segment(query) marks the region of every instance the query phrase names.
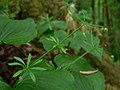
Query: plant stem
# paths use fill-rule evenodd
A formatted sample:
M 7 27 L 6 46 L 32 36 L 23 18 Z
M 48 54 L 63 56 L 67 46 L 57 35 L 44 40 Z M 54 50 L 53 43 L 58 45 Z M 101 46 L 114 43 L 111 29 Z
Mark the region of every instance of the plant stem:
M 82 54 L 82 55 L 77 58 L 72 62 L 65 66 L 64 69 L 68 69 L 68 67 L 69 67 L 75 63 L 87 54 L 91 51 L 93 50 L 94 49 L 90 50 Z
M 62 43 L 63 42 L 73 34 L 80 29 L 83 25 L 82 23 L 81 26 L 76 29 L 66 37 L 59 43 Z M 41 59 L 45 56 L 50 52 L 56 48 L 58 46 L 54 46 L 56 47 L 53 47 L 50 49 L 45 53 L 36 60 Z
M 45 55 L 46 57 L 46 55 L 57 47 L 57 46 L 58 45 L 54 46 L 50 49 L 37 59 L 35 61 L 42 59 Z M 80 24 L 82 25 L 76 29 L 66 37 L 59 43 L 62 43 L 63 42 L 73 34 L 81 28 L 84 24 Z M 78 58 L 74 61 L 68 65 L 67 64 L 66 68 L 70 66 L 76 62 L 82 57 L 88 53 L 87 51 L 86 53 L 85 53 Z M 13 86 L 13 88 L 16 86 L 19 81 L 19 78 Z M 23 75 L 25 72 L 22 74 Z
M 80 24 L 82 25 L 76 29 L 66 37 L 59 43 L 62 43 L 73 34 L 77 31 L 82 28 L 83 25 L 84 27 L 84 24 Z
M 56 47 L 53 47 L 50 49 L 37 59 L 37 60 L 40 59 L 41 59 L 45 56 L 50 52 L 56 48 L 58 46 L 54 46 Z

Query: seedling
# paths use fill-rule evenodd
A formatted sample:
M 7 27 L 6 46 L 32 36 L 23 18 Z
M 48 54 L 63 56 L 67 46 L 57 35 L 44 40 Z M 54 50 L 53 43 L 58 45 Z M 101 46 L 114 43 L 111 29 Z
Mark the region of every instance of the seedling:
M 13 66 L 21 66 L 22 68 L 22 69 L 17 71 L 13 76 L 14 77 L 21 76 L 22 75 L 27 71 L 28 71 L 31 78 L 35 83 L 36 81 L 36 80 L 35 76 L 31 70 L 38 70 L 43 71 L 47 69 L 43 68 L 34 66 L 42 62 L 42 59 L 38 60 L 38 58 L 36 62 L 36 60 L 32 62 L 31 61 L 32 57 L 31 54 L 29 54 L 27 59 L 27 63 L 23 62 L 25 61 L 23 60 L 22 59 L 18 57 L 13 57 L 19 62 L 8 63 L 8 65 Z

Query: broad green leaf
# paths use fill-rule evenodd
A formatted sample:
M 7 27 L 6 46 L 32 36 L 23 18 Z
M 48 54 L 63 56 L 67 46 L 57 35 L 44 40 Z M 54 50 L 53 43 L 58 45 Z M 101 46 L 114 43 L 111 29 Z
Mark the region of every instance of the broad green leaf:
M 81 34 L 78 30 L 76 33 L 75 32 L 73 38 L 71 38 L 70 43 L 70 48 L 71 48 L 76 52 L 80 52 L 81 46 L 81 39 L 83 39 L 83 37 L 82 32 Z
M 75 77 L 76 83 L 78 88 L 82 90 L 104 90 L 104 77 L 102 73 L 101 72 L 93 73 L 95 74 L 85 75 L 81 74 L 77 72 L 74 72 L 73 75 Z
M 25 65 L 24 61 L 20 58 L 18 57 L 14 57 L 16 60 L 20 62 L 24 65 Z
M 98 37 L 99 36 L 93 36 L 93 33 L 92 35 L 91 31 L 86 30 L 84 33 L 81 31 L 76 31 L 78 32 L 74 33 L 74 36 L 71 40 L 70 48 L 71 46 L 71 48 L 78 52 L 80 49 L 81 46 L 84 50 L 89 51 L 91 51 L 89 53 L 93 55 L 101 61 L 102 61 L 102 54 L 103 50 L 100 46 L 100 44 L 99 46 L 100 41 Z
M 29 70 L 29 74 L 31 78 L 33 81 L 34 82 L 36 82 L 36 78 L 32 71 Z
M 4 81 L 0 76 L 0 90 L 11 90 L 13 89 L 9 86 L 11 85 L 9 85 L 5 82 Z
M 43 42 L 43 46 L 46 51 L 47 51 L 54 47 L 55 44 L 56 46 L 56 43 L 47 39 L 48 38 L 50 37 L 45 37 Z
M 93 82 L 89 82 L 91 81 L 87 78 L 86 77 L 86 76 L 79 74 L 81 73 L 77 73 L 73 72 L 75 73 L 73 74 L 75 78 L 76 82 L 76 87 L 77 85 L 78 90 L 96 90 L 98 89 L 93 89 L 91 83 Z
M 0 10 L 0 16 L 2 16 L 8 18 L 9 17 L 8 14 L 7 16 L 5 12 Z
M 12 20 L 2 16 L 0 16 L 0 42 L 2 42 L 10 44 L 23 44 L 28 42 L 34 38 L 36 37 L 37 33 L 37 31 L 35 29 L 35 24 L 33 20 L 32 19 L 18 20 Z
M 42 21 L 44 22 L 39 22 L 37 25 L 37 30 L 39 35 L 47 31 L 51 28 L 57 28 L 61 30 L 66 30 L 68 26 L 67 25 L 64 21 L 60 21 L 54 20 L 55 21 L 50 21 L 49 25 L 48 22 Z
M 70 63 L 72 62 L 80 56 L 71 56 L 59 54 L 60 55 L 58 55 L 54 58 L 55 62 L 58 66 L 59 67 L 64 67 Z M 73 71 L 87 70 L 93 69 L 90 65 L 85 59 L 81 58 L 81 59 L 70 67 L 71 69 L 72 67 Z
M 46 71 L 44 72 L 35 72 L 34 74 L 36 77 L 36 83 L 32 82 L 31 83 L 31 78 L 27 74 L 24 76 L 23 77 L 24 80 L 19 83 L 18 84 L 15 89 L 16 90 L 78 90 L 75 85 L 75 81 L 73 75 L 66 71 Z
M 25 70 L 23 69 L 18 71 L 12 76 L 15 77 L 16 77 L 23 73 Z
M 47 69 L 40 67 L 31 67 L 30 69 L 43 71 Z
M 38 34 L 39 35 L 45 32 L 49 29 L 48 24 L 45 22 L 40 22 L 37 24 L 37 28 Z
M 88 76 L 87 78 L 91 81 L 90 82 L 93 86 L 91 87 L 95 88 L 92 90 L 97 90 L 95 89 L 100 90 L 104 90 L 104 76 L 101 72 L 97 72 L 97 73 L 89 75 Z M 87 76 L 87 75 L 86 74 L 86 76 Z
M 73 64 L 70 68 L 70 70 L 73 74 L 74 78 L 75 76 L 76 81 L 76 85 L 78 88 L 78 90 L 104 90 L 104 77 L 102 73 L 101 72 L 97 72 L 92 74 L 86 75 L 84 73 L 84 75 L 79 72 L 82 71 L 88 71 L 95 70 L 86 60 L 82 58 L 83 59 L 81 59 L 77 62 Z M 54 60 L 55 60 L 55 62 L 58 66 L 59 67 L 63 67 L 74 61 L 78 56 L 73 56 L 63 55 L 59 54 L 61 55 L 57 55 Z M 100 83 L 97 83 L 98 82 Z
M 45 33 L 41 38 L 43 40 L 41 41 L 43 44 L 44 49 L 47 51 L 50 49 L 51 49 L 51 46 L 52 48 L 55 44 L 56 43 L 47 39 L 51 37 L 49 36 L 53 36 L 54 38 L 54 34 L 53 31 L 51 32 L 47 33 L 49 32 Z
M 78 57 L 74 56 L 71 56 L 71 57 L 67 55 L 62 55 L 61 54 L 57 55 L 54 59 L 56 64 L 57 64 L 58 68 L 62 68 L 69 64 L 70 63 Z
M 54 36 L 59 39 L 60 43 L 64 38 L 68 37 L 68 33 L 67 35 L 66 31 L 59 30 L 54 32 Z M 66 47 L 67 46 L 69 42 L 69 38 L 62 42 L 62 45 L 63 43 Z
M 66 21 L 62 21 L 54 20 L 55 21 L 51 21 L 51 24 L 52 28 L 57 28 L 61 30 L 66 30 L 68 27 L 66 23 L 64 22 Z

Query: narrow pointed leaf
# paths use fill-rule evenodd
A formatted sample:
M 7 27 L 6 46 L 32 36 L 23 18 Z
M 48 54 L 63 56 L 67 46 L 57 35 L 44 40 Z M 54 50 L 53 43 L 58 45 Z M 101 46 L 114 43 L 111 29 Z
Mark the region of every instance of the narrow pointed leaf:
M 36 65 L 42 62 L 42 59 L 38 59 L 34 61 L 29 65 L 32 66 Z
M 13 76 L 13 77 L 17 77 L 18 76 L 24 72 L 24 70 L 20 70 L 16 72 Z
M 16 60 L 20 62 L 24 65 L 25 65 L 24 61 L 20 58 L 18 57 L 14 57 Z
M 29 74 L 31 78 L 33 81 L 34 82 L 36 82 L 36 80 L 35 76 L 32 71 L 29 70 Z
M 30 69 L 43 71 L 47 69 L 44 68 L 38 67 L 31 67 Z
M 27 68 L 29 66 L 32 56 L 30 53 L 28 56 L 27 63 Z
M 20 63 L 16 62 L 12 62 L 14 63 L 8 63 L 8 65 L 13 66 L 17 65 L 15 66 L 19 65 L 17 66 L 22 66 L 23 68 L 24 65 Z

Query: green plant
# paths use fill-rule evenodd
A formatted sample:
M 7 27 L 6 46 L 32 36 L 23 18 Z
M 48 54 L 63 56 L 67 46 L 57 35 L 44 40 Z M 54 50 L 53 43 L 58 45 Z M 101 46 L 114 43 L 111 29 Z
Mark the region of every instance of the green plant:
M 36 24 L 35 24 L 33 20 L 29 18 L 24 20 L 12 20 L 5 16 L 2 16 L 1 14 L 0 18 L 1 22 L 0 20 L 0 43 L 13 44 L 21 44 L 29 42 L 31 40 L 37 36 L 37 31 L 35 29 Z
M 16 72 L 13 76 L 14 77 L 18 76 L 19 78 L 17 82 L 15 83 L 14 87 L 12 87 L 6 83 L 5 82 L 5 81 L 1 79 L 0 82 L 0 88 L 2 88 L 2 90 L 28 90 L 26 89 L 33 90 L 84 90 L 104 90 L 104 78 L 103 74 L 99 71 L 88 75 L 80 73 L 80 71 L 90 71 L 95 69 L 84 59 L 85 55 L 89 53 L 95 56 L 100 60 L 102 61 L 102 53 L 103 49 L 99 46 L 100 41 L 98 37 L 93 35 L 91 30 L 80 31 L 83 26 L 85 22 L 86 25 L 85 21 L 77 28 L 71 33 L 69 35 L 65 30 L 67 29 L 67 25 L 64 21 L 52 20 L 52 18 L 49 18 L 48 15 L 45 17 L 41 17 L 46 20 L 42 22 L 38 22 L 37 25 L 30 19 L 20 20 L 11 20 L 3 16 L 0 17 L 1 21 L 0 22 L 0 43 L 15 44 L 21 44 L 26 43 L 32 40 L 38 35 L 40 40 L 43 44 L 43 46 L 46 51 L 44 54 L 37 59 L 31 62 L 31 58 L 32 58 L 31 54 L 29 54 L 27 59 L 27 63 L 25 63 L 22 59 L 18 57 L 13 57 L 18 61 L 11 63 L 8 64 L 12 66 L 19 65 L 17 66 L 22 66 L 22 69 Z M 48 61 L 42 59 L 48 54 L 57 49 L 58 51 L 62 51 L 62 53 L 58 52 L 56 56 L 52 59 L 54 60 L 57 66 L 54 70 L 49 67 L 51 65 L 45 61 Z M 86 52 L 79 56 L 69 56 L 68 53 L 67 49 L 73 49 L 75 52 L 78 48 L 80 52 L 80 48 L 83 48 Z M 60 29 L 58 30 L 54 30 L 54 28 Z M 59 26 L 63 24 L 63 27 Z M 35 27 L 37 27 L 37 32 L 35 28 Z M 33 81 L 35 82 L 31 82 L 31 78 Z M 45 70 L 46 71 L 41 71 L 41 70 Z M 95 82 L 99 82 L 98 84 Z M 53 65 L 55 68 L 54 64 Z M 44 68 L 39 68 L 42 67 Z M 38 70 L 40 71 L 35 71 Z
M 13 76 L 14 77 L 16 77 L 20 75 L 20 76 L 24 74 L 24 73 L 28 71 L 31 78 L 35 83 L 36 81 L 36 79 L 32 71 L 30 70 L 42 70 L 40 71 L 45 70 L 47 69 L 45 69 L 40 67 L 36 67 L 34 66 L 42 62 L 42 60 L 39 60 L 31 62 L 31 58 L 32 58 L 31 54 L 28 55 L 27 63 L 26 65 L 22 59 L 18 57 L 13 57 L 18 61 L 20 62 L 7 63 L 11 66 L 16 66 L 14 65 L 22 66 L 22 69 L 17 71 Z
M 49 17 L 47 13 L 46 15 L 40 17 L 43 21 L 37 23 L 37 27 L 35 28 L 37 28 L 38 36 L 40 39 L 40 35 L 46 32 L 49 32 L 53 30 L 53 28 L 56 28 L 60 30 L 66 30 L 67 28 L 67 23 L 66 25 L 65 21 L 56 20 L 52 20 L 53 18 L 54 17 Z M 61 27 L 60 28 L 60 26 L 61 26 Z

